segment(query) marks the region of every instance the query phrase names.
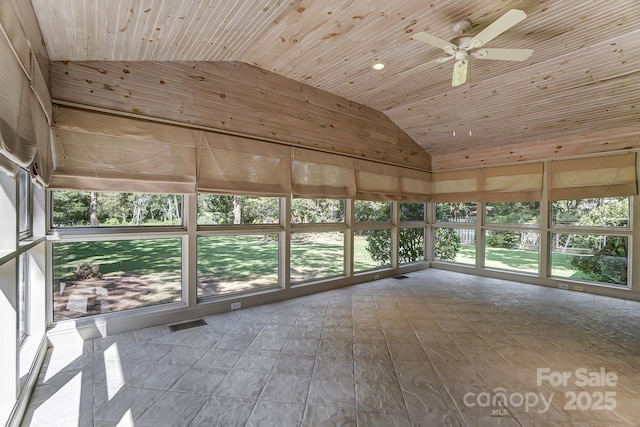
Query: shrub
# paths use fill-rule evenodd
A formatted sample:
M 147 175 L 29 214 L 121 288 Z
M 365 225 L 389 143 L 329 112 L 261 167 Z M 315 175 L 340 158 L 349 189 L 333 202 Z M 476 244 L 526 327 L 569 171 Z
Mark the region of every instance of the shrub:
M 453 261 L 455 258 L 461 246 L 460 238 L 454 229 L 448 228 L 435 228 L 435 239 L 434 258 L 438 260 L 449 261 Z
M 596 250 L 594 255 L 590 256 L 576 256 L 572 258 L 571 265 L 588 276 L 590 280 L 606 283 L 626 285 L 627 281 L 627 251 L 625 239 L 618 237 L 608 237 L 606 242 L 601 250 Z
M 517 245 L 520 240 L 520 235 L 512 232 L 506 231 L 492 231 L 491 233 L 487 233 L 487 244 L 489 247 L 500 248 L 513 248 Z

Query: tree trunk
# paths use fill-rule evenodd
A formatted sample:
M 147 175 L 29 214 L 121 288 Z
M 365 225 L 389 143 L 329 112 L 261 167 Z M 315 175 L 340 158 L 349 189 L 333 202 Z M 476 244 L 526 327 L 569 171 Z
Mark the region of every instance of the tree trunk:
M 92 227 L 98 227 L 99 225 L 97 210 L 98 204 L 98 197 L 96 192 L 91 192 L 90 195 L 90 204 L 89 209 L 90 219 L 90 223 Z
M 233 210 L 234 224 L 241 224 L 241 201 L 239 196 L 234 196 L 233 201 Z

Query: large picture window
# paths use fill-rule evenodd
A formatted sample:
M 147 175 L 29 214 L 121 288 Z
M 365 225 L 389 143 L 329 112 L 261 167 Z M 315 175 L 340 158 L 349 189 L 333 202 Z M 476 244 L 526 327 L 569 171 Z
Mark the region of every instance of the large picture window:
M 182 267 L 181 256 L 182 244 L 180 238 L 147 239 L 63 242 L 53 244 L 53 318 L 57 321 L 126 310 L 177 301 L 181 299 L 181 275 Z
M 303 233 L 292 233 L 291 241 L 290 272 L 291 280 L 292 284 L 312 280 L 316 280 L 343 275 L 344 267 L 344 234 L 341 232 L 307 232 Z
M 278 286 L 278 253 L 279 241 L 278 234 L 249 234 L 251 235 L 211 236 L 201 236 L 197 239 L 198 279 L 198 298 L 219 296 L 251 291 Z

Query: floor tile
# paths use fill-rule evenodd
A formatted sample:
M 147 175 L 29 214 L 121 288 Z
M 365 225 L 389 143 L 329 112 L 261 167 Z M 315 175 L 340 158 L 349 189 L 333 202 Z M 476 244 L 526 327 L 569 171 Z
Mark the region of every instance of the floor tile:
M 307 404 L 302 423 L 302 427 L 332 427 L 336 426 L 345 427 L 356 427 L 356 423 L 355 408 L 326 406 L 308 405 Z
M 241 398 L 256 400 L 260 394 L 268 378 L 268 374 L 263 372 L 255 372 L 239 369 L 232 369 L 213 394 L 217 396 Z
M 223 426 L 267 425 L 318 426 L 393 425 L 474 427 L 479 426 L 636 426 L 640 391 L 640 328 L 640 303 L 576 293 L 431 269 L 410 274 L 404 281 L 385 279 L 271 304 L 204 317 L 207 326 L 171 334 L 164 325 L 87 341 L 54 339 L 28 405 L 22 425 L 26 427 L 83 425 L 101 427 L 158 425 Z M 619 375 L 615 386 L 602 388 L 569 384 L 565 388 L 536 383 L 538 368 L 573 372 L 582 367 L 596 372 L 602 367 Z M 543 393 L 557 395 L 544 413 L 500 402 L 496 407 L 469 404 L 463 399 L 484 394 Z M 563 400 L 565 392 L 615 391 L 617 407 L 612 411 L 566 411 Z
M 346 381 L 326 380 L 313 378 L 311 384 L 308 397 L 308 403 L 314 405 L 348 407 L 355 407 L 355 381 Z
M 135 426 L 155 427 L 163 425 L 170 426 L 188 425 L 190 421 L 194 418 L 209 398 L 208 396 L 186 393 L 173 392 L 169 391 L 163 395 L 135 422 Z
M 231 398 L 217 397 L 213 396 L 207 401 L 189 425 L 191 427 L 210 427 L 214 426 L 235 427 L 244 427 L 248 420 L 255 405 L 255 401 Z
M 272 373 L 265 385 L 259 398 L 259 400 L 287 403 L 292 403 L 305 404 L 311 381 L 311 376 L 305 376 L 288 374 Z
M 185 374 L 169 389 L 172 391 L 210 395 L 216 390 L 218 386 L 224 379 L 228 373 L 228 371 L 223 369 L 209 368 L 202 368 L 194 367 L 185 372 Z
M 247 423 L 247 427 L 295 427 L 299 426 L 302 420 L 305 405 L 288 403 L 281 403 L 265 401 L 258 401 Z

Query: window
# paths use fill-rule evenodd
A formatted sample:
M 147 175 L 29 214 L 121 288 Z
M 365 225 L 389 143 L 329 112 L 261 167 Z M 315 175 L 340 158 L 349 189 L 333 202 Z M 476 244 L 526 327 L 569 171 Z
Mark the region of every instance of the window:
M 390 267 L 392 254 L 391 251 L 391 210 L 392 204 L 388 201 L 378 201 L 354 200 L 354 211 L 356 223 L 356 230 L 354 230 L 354 256 L 353 263 L 355 272 L 361 272 L 381 268 Z
M 631 243 L 630 216 L 630 197 L 602 198 L 555 201 L 551 203 L 552 231 L 550 235 L 551 257 L 550 273 L 553 277 L 628 287 L 629 280 L 628 276 L 629 266 L 628 254 Z
M 71 191 L 53 191 L 52 196 L 52 226 L 56 228 L 77 227 L 113 227 L 182 225 L 182 196 L 175 194 L 157 194 Z
M 485 267 L 511 271 L 516 273 L 539 274 L 540 242 L 540 204 L 537 200 L 529 202 L 485 202 Z M 509 226 L 506 230 L 504 226 Z
M 448 222 L 471 223 L 475 223 L 477 214 L 476 215 L 477 203 L 473 202 L 462 202 L 460 203 L 435 203 L 435 216 L 436 222 Z
M 597 282 L 615 285 L 628 286 L 628 258 L 629 238 L 625 236 L 582 234 L 552 233 L 551 238 L 552 249 L 551 254 L 551 275 L 562 278 Z
M 516 231 L 494 230 L 486 230 L 486 237 L 485 260 L 485 267 L 507 270 L 520 273 L 534 274 L 538 274 L 539 256 L 539 247 L 540 233 L 537 231 Z
M 201 236 L 197 237 L 198 281 L 198 298 L 227 295 L 237 293 L 245 292 L 278 286 L 278 257 L 279 239 L 278 234 L 247 234 L 249 235 L 213 236 Z
M 357 222 L 391 222 L 391 202 L 386 201 L 384 202 L 357 200 L 354 202 L 355 218 Z
M 405 264 L 423 260 L 425 259 L 425 240 L 426 212 L 424 203 L 398 203 L 400 223 L 398 245 L 398 260 L 399 264 Z M 415 226 L 417 222 L 424 224 L 419 227 Z
M 311 280 L 315 280 L 344 275 L 344 234 L 341 232 L 305 232 L 303 233 L 292 233 L 291 239 L 290 274 L 292 284 Z
M 540 214 L 540 203 L 536 201 L 534 202 L 489 202 L 485 204 L 485 224 L 507 224 L 530 225 L 538 225 Z
M 156 238 L 150 239 L 88 241 L 54 243 L 53 248 L 53 290 L 54 320 L 57 321 L 113 312 L 177 301 L 181 300 L 182 243 L 180 238 Z
M 226 225 L 275 224 L 279 224 L 279 207 L 280 199 L 276 197 L 234 196 L 207 194 L 202 192 L 198 196 L 198 225 Z
M 319 223 L 345 223 L 345 201 L 342 199 L 312 199 L 296 198 L 291 200 L 291 222 L 294 224 Z
M 368 229 L 366 230 L 358 230 L 354 231 L 354 271 L 358 272 L 387 267 L 391 266 L 391 229 Z
M 32 211 L 31 213 L 32 185 L 30 175 L 28 171 L 21 168 L 18 173 L 18 214 L 19 237 L 22 239 L 32 236 Z
M 434 238 L 433 259 L 439 261 L 453 262 L 463 264 L 475 265 L 475 256 L 476 250 L 475 246 L 476 238 L 474 229 L 477 215 L 477 203 L 473 202 L 451 202 L 449 203 L 438 203 L 434 204 L 435 216 L 436 223 L 446 224 L 446 227 L 436 227 L 434 230 Z
M 400 264 L 404 264 L 424 260 L 425 244 L 425 232 L 424 228 L 399 228 L 399 247 L 398 260 Z
M 400 214 L 400 218 L 399 218 L 401 222 L 411 222 L 416 221 L 425 222 L 425 203 L 400 203 L 399 206 Z
M 630 197 L 615 197 L 613 198 L 566 200 L 552 202 L 551 206 L 552 218 L 552 226 L 559 227 L 595 227 L 628 228 L 630 225 Z

